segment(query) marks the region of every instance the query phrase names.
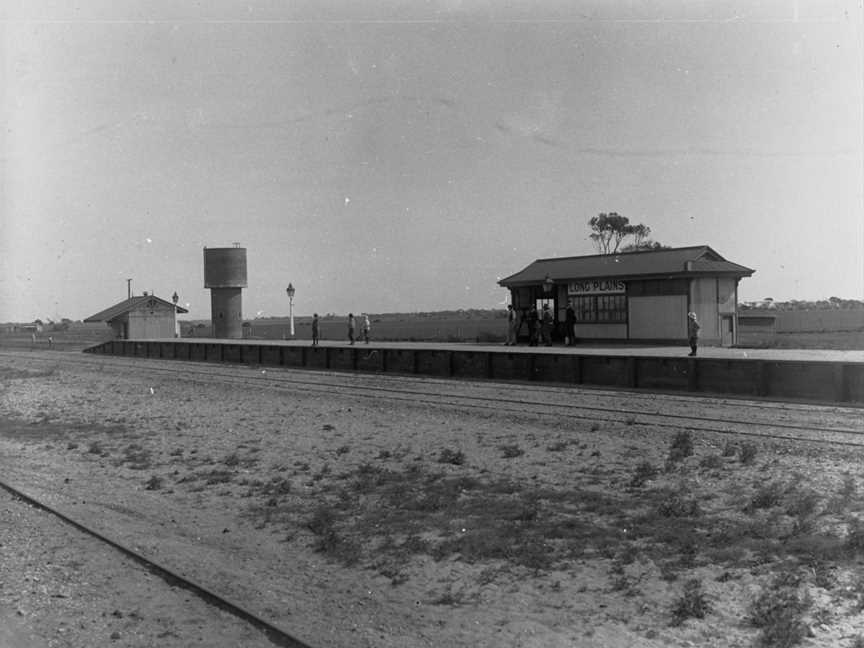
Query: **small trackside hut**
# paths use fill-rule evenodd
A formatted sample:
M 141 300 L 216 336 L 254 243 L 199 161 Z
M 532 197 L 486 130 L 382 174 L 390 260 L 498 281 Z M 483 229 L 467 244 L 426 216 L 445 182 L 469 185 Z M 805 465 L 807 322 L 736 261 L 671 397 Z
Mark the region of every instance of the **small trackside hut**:
M 146 293 L 140 296 L 134 296 L 85 319 L 84 323 L 105 322 L 112 329 L 115 339 L 159 339 L 179 337 L 179 332 L 176 314 L 185 314 L 189 311 L 173 303 Z
M 559 341 L 574 334 L 577 341 L 617 341 L 639 343 L 683 343 L 687 337 L 687 312 L 695 312 L 701 325 L 700 340 L 702 344 L 729 346 L 737 344 L 737 288 L 740 280 L 753 274 L 754 270 L 727 260 L 707 245 L 601 255 L 538 259 L 522 270 L 499 281 L 499 285 L 509 289 L 513 306 L 523 320 L 531 306 L 539 309 L 548 304 L 555 316 L 555 338 Z M 575 314 L 574 332 L 567 332 L 564 325 L 568 304 L 573 307 Z M 520 339 L 527 334 L 527 326 L 520 321 Z

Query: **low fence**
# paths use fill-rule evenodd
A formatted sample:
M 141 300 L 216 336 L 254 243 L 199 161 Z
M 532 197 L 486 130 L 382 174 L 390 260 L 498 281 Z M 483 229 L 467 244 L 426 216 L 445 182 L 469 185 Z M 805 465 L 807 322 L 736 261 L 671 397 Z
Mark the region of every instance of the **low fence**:
M 361 372 L 411 374 L 444 377 L 509 381 L 532 381 L 591 386 L 697 393 L 725 394 L 734 396 L 844 403 L 864 403 L 864 363 L 847 362 L 758 360 L 752 359 L 721 359 L 692 357 L 672 358 L 651 356 L 585 355 L 507 351 L 449 350 L 416 348 L 336 347 L 293 346 L 275 343 L 240 343 L 180 340 L 173 341 L 109 341 L 85 350 L 91 353 L 124 356 Z

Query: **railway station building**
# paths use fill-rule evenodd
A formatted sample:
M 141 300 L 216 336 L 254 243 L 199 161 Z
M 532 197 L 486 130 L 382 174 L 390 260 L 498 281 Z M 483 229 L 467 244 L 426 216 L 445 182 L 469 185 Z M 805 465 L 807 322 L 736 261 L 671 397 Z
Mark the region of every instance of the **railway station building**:
M 527 325 L 521 321 L 532 306 L 540 310 L 547 304 L 555 315 L 555 339 L 564 340 L 565 334 L 566 308 L 571 305 L 575 313 L 574 335 L 577 341 L 616 341 L 640 343 L 683 343 L 687 337 L 687 312 L 695 312 L 701 325 L 700 342 L 704 344 L 730 346 L 737 343 L 737 324 L 738 284 L 741 279 L 752 275 L 754 270 L 727 260 L 707 245 L 600 255 L 538 259 L 517 273 L 500 280 L 498 284 L 510 290 L 511 303 L 520 317 L 520 337 L 527 335 Z
M 84 323 L 104 322 L 111 328 L 116 339 L 161 339 L 179 337 L 177 314 L 185 314 L 187 310 L 161 298 L 145 293 L 140 296 L 133 296 L 85 319 Z

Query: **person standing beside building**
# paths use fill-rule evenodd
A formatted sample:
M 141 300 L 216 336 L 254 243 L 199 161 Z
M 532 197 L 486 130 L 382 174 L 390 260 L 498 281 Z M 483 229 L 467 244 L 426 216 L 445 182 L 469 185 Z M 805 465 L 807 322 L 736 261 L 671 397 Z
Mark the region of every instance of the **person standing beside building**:
M 517 339 L 517 319 L 516 312 L 511 304 L 509 304 L 507 314 L 507 336 L 505 345 L 510 346 L 516 345 Z
M 688 341 L 691 351 L 690 356 L 697 356 L 697 350 L 699 331 L 701 327 L 697 320 L 696 315 L 693 311 L 688 313 L 687 327 Z
M 529 346 L 537 346 L 538 328 L 539 315 L 536 306 L 532 305 L 527 312 L 527 320 L 529 335 Z
M 576 324 L 575 311 L 572 304 L 569 302 L 565 312 L 566 342 L 567 346 L 575 345 L 575 322 Z
M 318 314 L 314 312 L 311 327 L 312 325 L 312 345 L 317 346 L 319 341 L 320 331 L 320 327 Z
M 366 344 L 369 344 L 371 325 L 368 314 L 363 313 L 363 320 L 361 326 L 361 332 L 364 340 Z
M 348 320 L 348 336 L 351 345 L 355 345 L 355 338 L 356 326 L 355 319 L 353 313 L 349 313 Z
M 542 343 L 546 346 L 551 346 L 552 342 L 551 334 L 553 323 L 553 316 L 548 304 L 544 304 L 541 319 L 541 325 L 540 327 Z

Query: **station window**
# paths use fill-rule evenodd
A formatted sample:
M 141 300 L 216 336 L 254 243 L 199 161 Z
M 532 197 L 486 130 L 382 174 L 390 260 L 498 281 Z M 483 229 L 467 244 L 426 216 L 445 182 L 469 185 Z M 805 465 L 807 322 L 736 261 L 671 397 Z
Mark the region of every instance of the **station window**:
M 627 299 L 625 295 L 592 295 L 588 296 L 573 297 L 573 305 L 577 323 L 622 323 L 627 321 Z

